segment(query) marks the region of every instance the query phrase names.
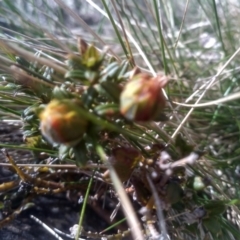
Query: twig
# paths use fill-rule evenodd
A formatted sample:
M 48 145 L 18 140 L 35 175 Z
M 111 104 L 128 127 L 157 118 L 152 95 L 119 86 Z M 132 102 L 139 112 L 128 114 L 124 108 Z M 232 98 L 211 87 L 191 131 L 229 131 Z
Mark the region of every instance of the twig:
M 165 221 L 162 209 L 161 203 L 158 196 L 157 192 L 153 183 L 148 173 L 147 175 L 147 179 L 152 192 L 155 203 L 155 205 L 157 210 L 157 214 L 158 218 L 159 228 L 161 231 L 161 237 L 158 239 L 164 240 L 168 240 L 170 239 L 168 234 L 167 233 Z
M 73 164 L 16 164 L 16 166 L 21 167 L 39 167 L 37 168 L 46 167 L 50 168 L 69 169 L 79 169 L 79 167 Z M 103 169 L 107 169 L 107 166 L 106 166 L 102 164 L 101 165 L 97 164 L 89 164 L 85 166 L 84 165 L 84 169 L 86 168 L 87 169 L 89 168 L 94 169 L 98 168 Z M 13 164 L 7 163 L 0 163 L 0 166 L 11 167 L 12 165 Z M 82 170 L 82 167 L 81 168 Z
M 131 228 L 131 233 L 135 240 L 144 240 L 144 237 L 141 230 L 140 224 L 138 220 L 134 210 L 129 200 L 128 196 L 127 196 L 120 180 L 115 170 L 112 165 L 109 164 L 109 169 L 111 178 L 115 188 L 118 193 L 119 198 L 122 204 L 122 207 L 125 215 L 127 219 L 128 223 Z M 97 148 L 96 149 L 99 155 L 103 162 L 108 162 L 107 157 L 104 151 L 101 146 L 97 146 Z
M 36 222 L 42 226 L 44 228 L 52 235 L 57 239 L 59 240 L 63 240 L 58 234 L 44 223 L 39 219 L 36 217 L 32 215 L 30 215 L 30 219 L 31 218 Z

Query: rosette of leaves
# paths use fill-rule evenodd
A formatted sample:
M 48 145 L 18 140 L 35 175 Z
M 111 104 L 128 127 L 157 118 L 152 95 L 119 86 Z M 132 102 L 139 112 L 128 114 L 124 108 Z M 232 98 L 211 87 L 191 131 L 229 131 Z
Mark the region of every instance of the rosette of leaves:
M 51 68 L 36 61 L 28 61 L 21 57 L 15 57 L 16 63 L 11 68 L 13 74 L 13 78 L 12 82 L 16 84 L 17 89 L 30 97 L 29 106 L 22 113 L 24 139 L 28 147 L 36 149 L 58 147 L 60 158 L 70 157 L 76 159 L 80 165 L 84 164 L 89 157 L 89 146 L 92 147 L 92 135 L 97 142 L 101 134 L 97 136 L 100 130 L 105 128 L 98 122 L 97 118 L 101 118 L 104 122 L 108 117 L 108 121 L 112 121 L 119 116 L 118 110 L 119 95 L 121 91 L 120 82 L 127 77 L 124 76 L 128 69 L 128 63 L 119 64 L 115 61 L 112 62 L 105 58 L 105 53 L 101 53 L 92 45 L 88 46 L 84 41 L 80 41 L 79 50 L 78 54 L 67 55 L 67 63 L 68 71 L 65 71 L 65 75 Z M 79 138 L 72 141 L 58 141 L 57 139 L 47 137 L 46 130 L 53 131 L 52 127 L 47 128 L 42 122 L 48 117 L 48 121 L 55 119 L 60 112 L 58 106 L 60 102 L 68 105 L 70 113 L 62 111 L 67 115 L 67 121 L 77 119 L 72 116 L 77 116 L 82 119 L 86 113 L 88 117 Z M 71 131 L 66 127 L 65 134 L 71 135 Z M 45 126 L 43 133 L 43 138 L 40 130 Z M 68 124 L 72 127 L 76 128 L 75 124 Z M 75 131 L 72 131 L 74 138 L 76 137 Z M 58 82 L 61 77 L 63 82 Z M 80 122 L 79 128 L 83 121 L 77 121 Z
M 138 149 L 144 151 L 141 141 L 146 142 L 158 141 L 149 135 L 149 138 L 136 141 L 146 131 L 141 127 L 136 127 L 134 121 L 139 119 L 125 117 L 126 114 L 120 111 L 125 103 L 125 91 L 130 92 L 131 83 L 139 81 L 138 90 L 133 94 L 133 98 L 128 94 L 127 100 L 133 102 L 136 106 L 135 100 L 138 93 L 140 98 L 142 95 L 151 96 L 151 91 L 154 88 L 148 89 L 145 85 L 151 85 L 156 86 L 155 94 L 149 101 L 144 98 L 145 104 L 143 109 L 139 108 L 142 112 L 148 110 L 147 102 L 152 103 L 156 100 L 163 99 L 161 89 L 164 84 L 159 84 L 159 78 L 153 78 L 149 75 L 136 75 L 136 69 L 132 69 L 128 61 L 124 61 L 120 63 L 116 60 L 108 57 L 105 52 L 100 52 L 95 46 L 86 44 L 83 40 L 78 40 L 78 53 L 72 53 L 67 55 L 66 66 L 67 70 L 58 72 L 55 68 L 53 72 L 50 67 L 34 62 L 21 61 L 17 63 L 19 65 L 13 67 L 16 80 L 20 86 L 27 89 L 27 94 L 30 94 L 35 99 L 35 103 L 24 111 L 23 117 L 24 127 L 24 133 L 27 144 L 32 147 L 41 148 L 42 144 L 48 143 L 50 148 L 57 147 L 60 159 L 70 158 L 75 160 L 78 165 L 84 165 L 88 159 L 98 159 L 97 154 L 93 154 L 96 143 L 101 142 L 105 150 L 110 153 L 113 148 L 126 144 L 132 145 Z M 148 116 L 147 121 L 153 120 L 166 103 L 164 99 L 164 104 L 160 103 L 154 104 L 152 111 L 153 116 Z M 146 90 L 143 94 L 141 87 Z M 63 80 L 59 82 L 61 76 Z M 41 138 L 40 129 L 43 136 Z M 143 79 L 142 76 L 148 76 Z M 149 90 L 149 94 L 145 92 Z M 133 133 L 130 129 L 134 129 Z M 125 126 L 127 130 L 123 129 Z

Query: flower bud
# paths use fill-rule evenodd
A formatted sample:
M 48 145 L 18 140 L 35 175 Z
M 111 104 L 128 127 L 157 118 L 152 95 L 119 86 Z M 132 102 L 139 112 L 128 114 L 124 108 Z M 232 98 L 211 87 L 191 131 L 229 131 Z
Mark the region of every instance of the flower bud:
M 50 143 L 54 143 L 63 144 L 69 146 L 74 146 L 79 142 L 86 131 L 88 125 L 88 121 L 82 115 L 79 111 L 80 107 L 81 107 L 76 101 L 68 99 L 64 100 L 57 100 L 55 99 L 50 102 L 39 116 L 41 121 L 40 126 L 41 131 L 43 135 Z
M 161 112 L 165 106 L 166 102 L 165 98 L 163 95 L 161 88 L 165 86 L 167 82 L 167 78 L 162 76 L 152 77 L 144 73 L 140 73 L 135 76 L 126 84 L 124 89 L 121 94 L 120 99 L 120 110 L 122 114 L 128 119 L 134 121 L 149 121 L 153 120 L 158 117 Z

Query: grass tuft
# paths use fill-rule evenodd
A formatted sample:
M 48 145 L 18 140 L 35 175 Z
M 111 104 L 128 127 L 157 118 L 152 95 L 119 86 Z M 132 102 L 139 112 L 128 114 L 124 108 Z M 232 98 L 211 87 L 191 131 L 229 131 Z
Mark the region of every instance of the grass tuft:
M 149 1 L 63 1 L 59 0 L 49 1 L 16 1 L 2 0 L 0 4 L 0 121 L 21 121 L 24 141 L 21 145 L 0 142 L 1 147 L 12 149 L 26 149 L 32 151 L 34 157 L 28 167 L 25 163 L 6 154 L 6 159 L 10 159 L 8 165 L 17 171 L 22 167 L 21 173 L 16 180 L 1 180 L 0 189 L 1 212 L 6 211 L 5 197 L 10 194 L 13 203 L 22 182 L 31 181 L 31 188 L 15 207 L 8 209 L 8 218 L 0 220 L 0 226 L 7 224 L 24 209 L 28 202 L 33 201 L 36 194 L 59 194 L 68 192 L 84 198 L 77 233 L 73 238 L 83 237 L 120 239 L 127 235 L 137 239 L 239 239 L 239 144 L 240 138 L 239 97 L 239 32 L 238 28 L 239 10 L 237 1 Z M 95 207 L 96 212 L 102 212 L 109 225 L 108 229 L 114 228 L 115 232 L 107 234 L 104 229 L 99 233 L 89 233 L 82 224 L 86 205 Z M 48 158 L 39 158 L 42 152 L 55 159 L 52 168 Z M 131 81 L 136 83 L 134 89 L 126 88 Z M 149 87 L 149 81 L 157 82 L 156 88 Z M 67 173 L 61 170 L 64 165 L 70 167 Z M 5 169 L 6 163 L 2 162 L 0 167 Z M 54 110 L 53 101 L 59 104 Z M 108 210 L 113 205 L 112 216 Z M 160 91 L 154 92 L 161 84 Z M 29 168 L 39 164 L 39 168 Z

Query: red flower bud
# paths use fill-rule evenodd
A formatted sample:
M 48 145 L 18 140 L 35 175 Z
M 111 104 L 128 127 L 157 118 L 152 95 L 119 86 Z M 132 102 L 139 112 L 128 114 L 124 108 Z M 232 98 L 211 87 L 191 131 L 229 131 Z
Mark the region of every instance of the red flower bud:
M 165 98 L 162 92 L 162 88 L 167 84 L 167 78 L 162 76 L 152 77 L 145 73 L 141 73 L 134 76 L 132 80 L 131 80 L 126 84 L 124 89 L 120 97 L 120 110 L 122 114 L 128 119 L 134 121 L 150 121 L 155 119 L 161 112 L 165 106 L 166 102 Z
M 66 144 L 64 145 L 74 146 L 79 142 L 86 131 L 88 125 L 88 121 L 82 115 L 79 111 L 80 105 L 74 101 L 69 99 L 63 100 L 54 100 L 49 103 L 40 115 L 41 124 L 40 125 L 41 131 L 44 137 L 51 143 Z

